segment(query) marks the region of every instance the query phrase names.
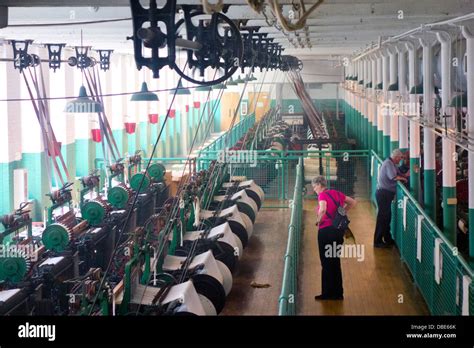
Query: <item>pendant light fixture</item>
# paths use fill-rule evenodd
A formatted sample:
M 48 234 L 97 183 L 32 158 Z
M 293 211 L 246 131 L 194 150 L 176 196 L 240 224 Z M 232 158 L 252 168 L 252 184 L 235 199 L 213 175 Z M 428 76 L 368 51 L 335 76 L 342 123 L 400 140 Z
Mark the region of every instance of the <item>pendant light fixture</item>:
M 159 100 L 157 94 L 153 93 L 148 90 L 147 82 L 143 82 L 141 88 L 140 92 L 137 92 L 132 95 L 131 100 L 132 101 L 145 101 L 143 102 L 157 101 Z

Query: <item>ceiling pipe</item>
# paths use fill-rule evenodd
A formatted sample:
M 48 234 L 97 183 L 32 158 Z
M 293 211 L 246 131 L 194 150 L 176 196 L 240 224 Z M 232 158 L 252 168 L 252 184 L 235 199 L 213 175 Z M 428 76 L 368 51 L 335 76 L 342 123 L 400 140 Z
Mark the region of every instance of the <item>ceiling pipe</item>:
M 408 38 L 413 35 L 421 32 L 425 31 L 434 27 L 448 25 L 469 20 L 474 19 L 474 12 L 469 14 L 461 16 L 447 20 L 434 23 L 427 24 L 423 24 L 416 28 L 395 36 L 391 37 L 383 42 L 379 37 L 379 43 L 377 47 L 368 50 L 358 55 L 351 60 L 356 61 L 364 57 L 369 54 L 381 49 L 383 45 L 396 42 L 397 41 L 404 38 Z

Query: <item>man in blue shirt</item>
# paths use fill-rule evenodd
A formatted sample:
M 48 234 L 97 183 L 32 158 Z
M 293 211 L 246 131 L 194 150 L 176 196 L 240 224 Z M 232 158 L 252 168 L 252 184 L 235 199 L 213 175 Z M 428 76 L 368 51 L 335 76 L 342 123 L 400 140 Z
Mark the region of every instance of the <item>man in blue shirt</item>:
M 404 155 L 399 149 L 394 149 L 391 156 L 384 161 L 380 169 L 378 176 L 378 182 L 376 194 L 376 198 L 378 209 L 376 225 L 374 237 L 374 247 L 379 248 L 385 248 L 389 247 L 394 243 L 390 233 L 391 211 L 391 203 L 395 197 L 397 181 L 407 182 L 406 176 L 399 171 L 398 166 Z

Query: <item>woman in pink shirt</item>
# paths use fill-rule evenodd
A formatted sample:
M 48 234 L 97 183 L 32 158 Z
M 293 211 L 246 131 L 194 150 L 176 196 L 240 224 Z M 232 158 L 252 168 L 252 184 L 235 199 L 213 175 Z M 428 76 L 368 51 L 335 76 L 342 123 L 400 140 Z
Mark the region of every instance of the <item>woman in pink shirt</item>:
M 342 300 L 343 296 L 342 275 L 340 259 L 337 251 L 341 248 L 345 231 L 338 230 L 331 224 L 337 210 L 337 204 L 345 208 L 346 211 L 350 209 L 356 205 L 356 201 L 340 192 L 332 189 L 327 189 L 327 184 L 326 179 L 322 176 L 314 177 L 312 181 L 313 190 L 317 194 L 319 204 L 316 210 L 317 218 L 316 225 L 319 225 L 318 240 L 319 252 L 322 268 L 322 291 L 321 295 L 314 296 L 316 300 Z

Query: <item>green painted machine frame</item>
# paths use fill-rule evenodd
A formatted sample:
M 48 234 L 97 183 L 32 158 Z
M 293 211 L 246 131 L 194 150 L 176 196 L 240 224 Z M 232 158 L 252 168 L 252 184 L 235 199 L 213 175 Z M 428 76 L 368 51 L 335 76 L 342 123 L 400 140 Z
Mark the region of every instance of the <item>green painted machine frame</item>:
M 21 223 L 17 226 L 11 228 L 7 228 L 0 232 L 0 244 L 8 244 L 11 240 L 10 236 L 17 233 L 17 232 L 21 232 L 26 226 L 27 231 L 27 235 L 30 240 L 32 237 L 32 220 L 31 218 L 27 221 L 25 221 Z
M 54 204 L 47 208 L 47 225 L 54 223 L 53 214 L 54 210 L 56 210 L 56 209 L 64 206 L 68 206 L 71 211 L 72 209 L 72 200 L 70 200 L 60 203 Z

